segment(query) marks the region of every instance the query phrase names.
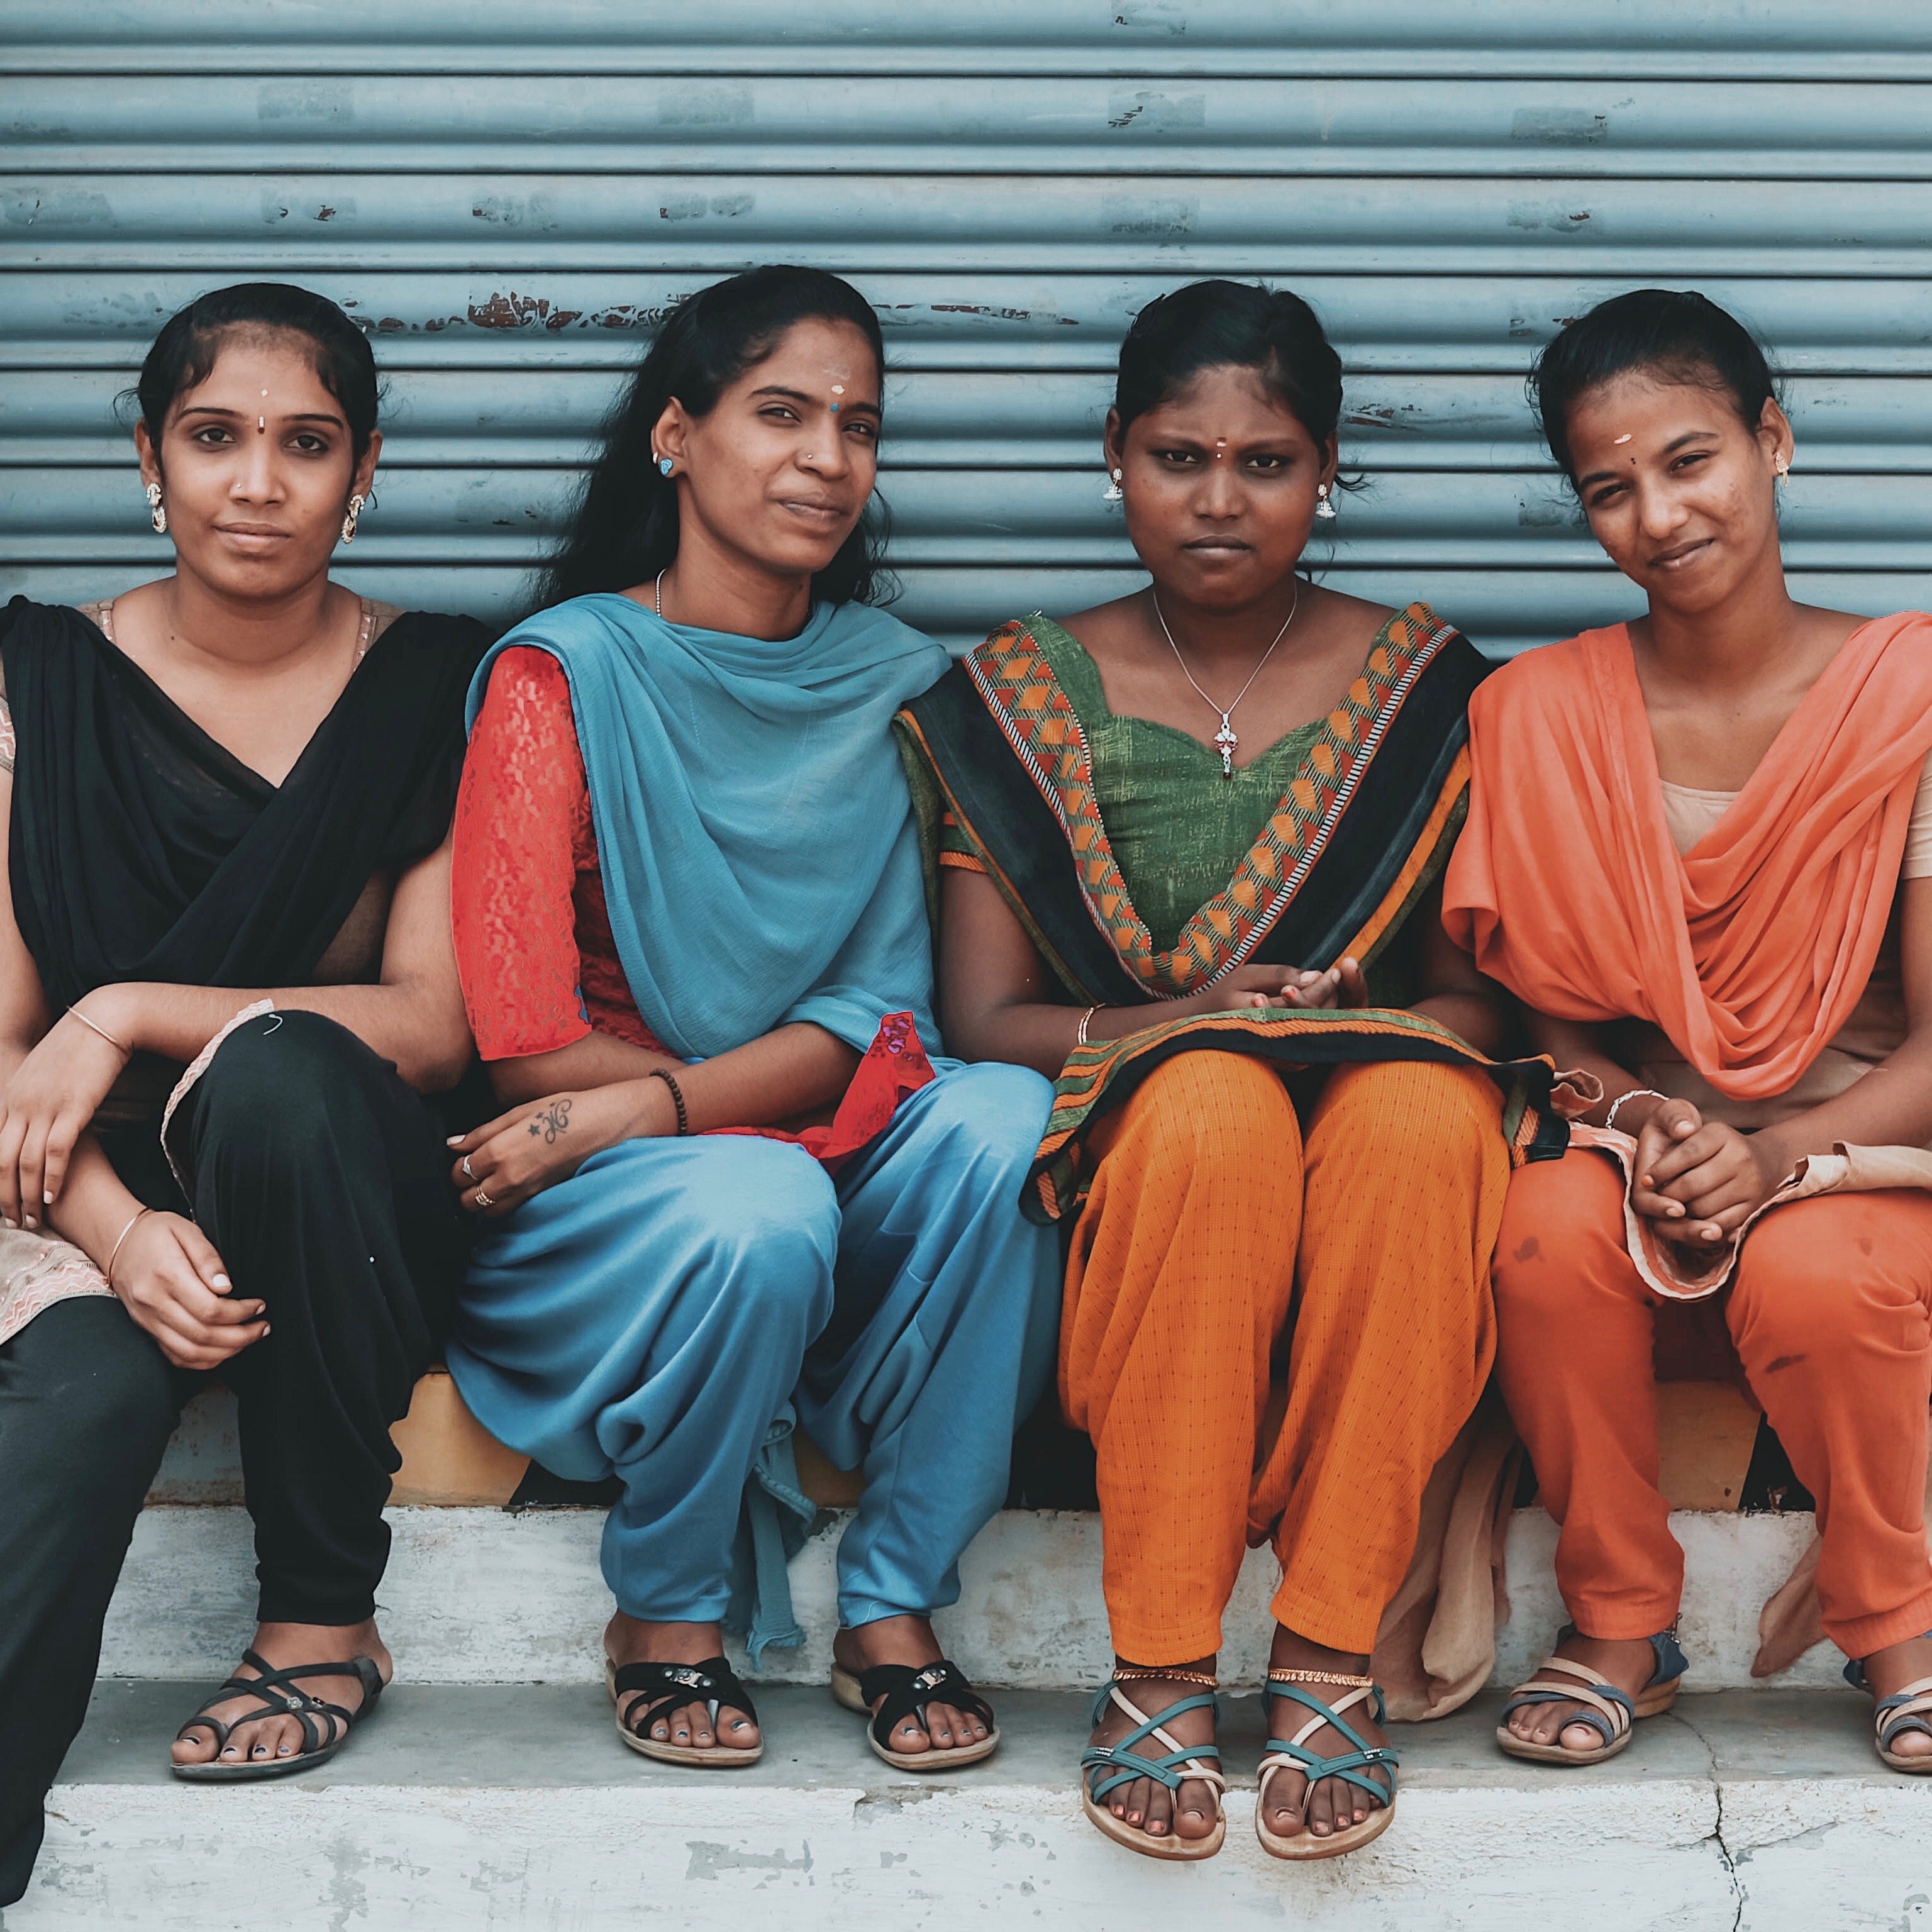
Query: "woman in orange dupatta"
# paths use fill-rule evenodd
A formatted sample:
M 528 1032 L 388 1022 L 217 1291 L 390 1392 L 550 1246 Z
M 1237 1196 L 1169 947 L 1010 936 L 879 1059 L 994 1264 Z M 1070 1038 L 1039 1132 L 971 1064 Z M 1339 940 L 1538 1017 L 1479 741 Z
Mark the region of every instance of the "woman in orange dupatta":
M 1518 658 L 1472 700 L 1472 808 L 1444 888 L 1449 932 L 1525 1004 L 1536 1046 L 1601 1086 L 1568 1155 L 1514 1177 L 1495 1266 L 1501 1384 L 1561 1528 L 1556 1570 L 1573 1625 L 1506 1709 L 1498 1739 L 1512 1755 L 1578 1764 L 1622 1750 L 1634 1720 L 1668 1707 L 1685 1664 L 1673 1638 L 1683 1569 L 1659 1486 L 1654 1353 L 1659 1306 L 1712 1297 L 1746 1382 L 1816 1501 L 1822 1626 L 1876 1697 L 1879 1750 L 1897 1769 L 1932 1771 L 1932 1577 L 1922 1518 L 1932 1337 L 1932 619 L 1913 612 L 1868 620 L 1792 602 L 1780 564 L 1775 502 L 1794 446 L 1762 352 L 1741 324 L 1700 296 L 1642 290 L 1604 303 L 1551 343 L 1535 378 L 1545 432 L 1606 554 L 1649 597 L 1648 615 Z

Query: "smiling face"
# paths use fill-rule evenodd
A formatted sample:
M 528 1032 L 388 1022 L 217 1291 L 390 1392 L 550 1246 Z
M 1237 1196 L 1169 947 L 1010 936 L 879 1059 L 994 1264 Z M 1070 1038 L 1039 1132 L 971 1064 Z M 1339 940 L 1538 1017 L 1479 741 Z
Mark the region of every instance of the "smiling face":
M 1138 416 L 1121 435 L 1116 416 L 1109 416 L 1106 451 L 1109 470 L 1120 469 L 1128 536 L 1159 589 L 1203 608 L 1238 610 L 1270 593 L 1292 574 L 1307 542 L 1318 506 L 1319 485 L 1333 483 L 1336 455 L 1333 440 L 1320 445 L 1256 370 L 1221 366 L 1202 370 L 1180 393 Z
M 142 422 L 135 430 L 145 483 L 160 482 L 178 568 L 228 596 L 250 600 L 285 596 L 326 572 L 352 494 L 368 494 L 381 441 L 376 435 L 358 464 L 344 409 L 320 380 L 308 340 L 287 332 L 229 331 L 207 378 L 170 404 L 157 452 Z
M 1567 425 L 1577 490 L 1594 536 L 1622 572 L 1646 591 L 1654 606 L 1688 615 L 1718 608 L 1763 569 L 1780 570 L 1774 489 L 1780 458 L 1788 465 L 1793 446 L 1790 424 L 1775 401 L 1768 402 L 1756 428 L 1746 424 L 1724 389 L 1650 373 L 1630 373 L 1584 393 L 1570 408 Z
M 682 526 L 702 524 L 708 539 L 777 578 L 810 578 L 829 566 L 857 524 L 875 485 L 880 418 L 880 373 L 870 341 L 851 323 L 808 318 L 788 328 L 767 355 L 721 392 L 716 405 L 703 417 L 691 416 L 674 400 L 658 418 L 653 449 L 673 459 Z

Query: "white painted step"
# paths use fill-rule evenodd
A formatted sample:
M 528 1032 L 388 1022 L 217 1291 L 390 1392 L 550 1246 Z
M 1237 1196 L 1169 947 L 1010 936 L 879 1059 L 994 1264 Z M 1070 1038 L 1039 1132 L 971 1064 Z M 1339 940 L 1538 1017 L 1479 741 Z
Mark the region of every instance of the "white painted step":
M 600 1509 L 393 1509 L 394 1553 L 381 1595 L 382 1625 L 405 1684 L 590 1683 L 602 1676 L 600 1633 L 613 1608 L 598 1568 Z M 1100 1520 L 1084 1513 L 1006 1511 L 981 1533 L 962 1563 L 963 1600 L 938 1619 L 948 1648 L 975 1678 L 990 1684 L 1052 1690 L 1099 1683 L 1111 1657 L 1100 1588 Z M 108 1622 L 102 1669 L 110 1676 L 216 1682 L 226 1676 L 251 1630 L 254 1592 L 250 1524 L 237 1507 L 171 1506 L 146 1510 Z M 1748 1688 L 1760 1606 L 1784 1579 L 1812 1534 L 1811 1516 L 1678 1512 L 1671 1520 L 1688 1558 L 1681 1638 L 1692 1663 L 1686 1688 L 1704 1691 Z M 1539 1508 L 1516 1513 L 1507 1543 L 1511 1617 L 1498 1633 L 1497 1682 L 1519 1682 L 1546 1652 L 1563 1616 L 1551 1568 L 1555 1526 Z M 803 1649 L 767 1652 L 765 1682 L 823 1682 L 836 1619 L 833 1552 L 842 1518 L 835 1518 L 795 1558 L 791 1573 L 795 1608 L 808 1637 Z M 1232 1683 L 1259 1681 L 1271 1627 L 1267 1606 L 1276 1578 L 1270 1553 L 1250 1552 L 1226 1620 L 1223 1676 Z M 1775 1683 L 1786 1688 L 1832 1686 L 1843 1659 L 1821 1644 Z
M 1027 1927 L 1096 1932 L 1263 1928 L 1337 1932 L 1833 1932 L 1854 1927 L 1922 1932 L 1932 1918 L 1932 1783 L 1886 1773 L 1870 1753 L 1866 1703 L 1848 1691 L 1709 1695 L 1643 1725 L 1622 1756 L 1587 1774 L 1517 1764 L 1493 1750 L 1494 1698 L 1438 1725 L 1397 1728 L 1406 1778 L 1396 1821 L 1376 1845 L 1340 1860 L 1291 1866 L 1267 1858 L 1252 1838 L 1252 1777 L 1259 1740 L 1253 1700 L 1234 1702 L 1222 1733 L 1232 1776 L 1228 1845 L 1214 1862 L 1184 1869 L 1136 1857 L 1106 1842 L 1080 1815 L 1074 1783 L 1086 1700 L 1072 1693 L 1009 1693 L 1000 1700 L 1006 1743 L 993 1761 L 941 1778 L 917 1780 L 887 1770 L 864 1750 L 860 1724 L 818 1690 L 775 1690 L 761 1700 L 770 1747 L 758 1769 L 721 1775 L 650 1765 L 620 1746 L 601 1691 L 586 1685 L 463 1688 L 404 1684 L 336 1762 L 296 1780 L 238 1787 L 188 1786 L 166 1774 L 164 1742 L 191 1701 L 173 1684 L 107 1684 L 53 1793 L 47 1848 L 27 1899 L 0 1915 L 4 1932 L 216 1932 L 263 1926 L 310 1932 L 614 1932 L 661 1926 L 704 1932 Z

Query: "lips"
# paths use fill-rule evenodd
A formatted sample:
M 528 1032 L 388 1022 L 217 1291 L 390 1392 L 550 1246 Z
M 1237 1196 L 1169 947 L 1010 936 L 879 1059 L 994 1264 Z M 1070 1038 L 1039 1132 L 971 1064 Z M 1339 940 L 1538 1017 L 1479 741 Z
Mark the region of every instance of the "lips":
M 1652 560 L 1653 568 L 1666 571 L 1679 569 L 1702 557 L 1710 549 L 1712 540 L 1701 539 L 1655 555 Z

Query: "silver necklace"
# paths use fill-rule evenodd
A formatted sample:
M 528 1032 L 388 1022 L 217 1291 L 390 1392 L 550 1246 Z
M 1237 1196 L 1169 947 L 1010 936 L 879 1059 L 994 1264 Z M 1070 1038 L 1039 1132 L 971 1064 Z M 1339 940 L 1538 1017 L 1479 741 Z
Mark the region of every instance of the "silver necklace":
M 1157 592 L 1150 592 L 1158 623 L 1186 679 L 1196 693 L 1217 715 L 1220 723 L 1212 741 L 1220 752 L 1222 764 L 1224 780 L 1231 781 L 1233 773 L 1233 754 L 1240 741 L 1232 724 L 1232 714 L 1247 694 L 1293 621 L 1298 608 L 1299 579 L 1295 580 L 1294 598 L 1286 619 L 1235 698 L 1223 708 L 1204 690 L 1190 670 L 1161 610 Z

